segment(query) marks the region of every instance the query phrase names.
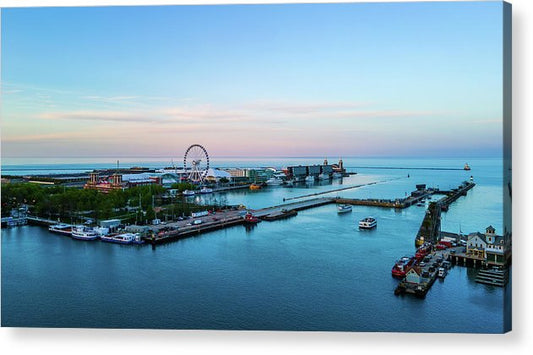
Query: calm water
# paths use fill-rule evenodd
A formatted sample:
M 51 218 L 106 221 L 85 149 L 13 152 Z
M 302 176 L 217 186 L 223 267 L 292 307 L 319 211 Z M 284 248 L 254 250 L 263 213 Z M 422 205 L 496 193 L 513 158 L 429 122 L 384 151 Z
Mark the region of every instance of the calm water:
M 454 266 L 444 281 L 437 280 L 425 300 L 408 297 L 396 297 L 393 293 L 397 281 L 391 277 L 390 270 L 396 259 L 414 253 L 414 238 L 424 214 L 424 208 L 415 206 L 401 211 L 355 206 L 350 214 L 338 215 L 334 204 L 299 212 L 298 216 L 284 221 L 264 222 L 249 230 L 239 226 L 156 247 L 111 245 L 99 242 L 82 242 L 50 233 L 44 228 L 28 226 L 2 230 L 2 326 L 218 329 L 461 332 L 499 333 L 503 330 L 504 297 L 510 297 L 510 284 L 505 290 L 475 283 L 475 270 Z M 442 230 L 455 232 L 483 231 L 490 223 L 501 233 L 503 224 L 501 161 L 496 159 L 468 161 L 473 171 L 451 170 L 393 170 L 369 168 L 383 166 L 462 168 L 464 160 L 425 160 L 344 159 L 345 165 L 358 174 L 331 184 L 304 185 L 292 188 L 273 187 L 260 191 L 241 191 L 214 195 L 209 198 L 256 208 L 279 204 L 286 198 L 376 181 L 382 183 L 333 194 L 349 197 L 397 198 L 411 192 L 418 182 L 445 189 L 457 186 L 472 174 L 478 185 L 457 201 L 443 217 Z M 266 160 L 254 161 L 223 161 L 220 166 L 283 166 L 294 163 L 320 163 L 316 159 Z M 358 231 L 355 221 L 369 215 L 378 218 L 378 229 L 371 231 Z M 69 164 L 52 166 L 61 170 Z

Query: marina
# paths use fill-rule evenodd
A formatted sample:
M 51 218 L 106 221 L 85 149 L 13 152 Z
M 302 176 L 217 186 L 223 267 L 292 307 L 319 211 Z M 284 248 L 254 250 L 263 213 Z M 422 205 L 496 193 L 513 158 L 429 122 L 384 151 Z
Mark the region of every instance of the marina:
M 356 243 L 352 252 L 362 258 L 357 249 L 368 250 L 371 244 L 357 245 L 363 243 L 384 243 L 383 236 L 397 233 L 395 226 L 401 224 L 403 214 L 417 216 L 412 223 L 422 226 L 426 212 L 414 206 L 425 200 L 426 209 L 456 191 L 457 196 L 449 205 L 449 212 L 441 211 L 441 215 L 447 213 L 454 213 L 454 204 L 462 204 L 460 196 L 465 196 L 464 192 L 451 186 L 445 190 L 426 187 L 417 180 L 410 182 L 414 175 L 409 178 L 391 176 L 384 179 L 379 176 L 368 182 L 358 182 L 366 176 L 359 174 L 342 178 L 342 182 L 350 185 L 337 188 L 335 179 L 309 187 L 297 184 L 293 186 L 275 185 L 255 191 L 250 191 L 248 186 L 213 187 L 213 193 L 196 195 L 187 198 L 196 203 L 226 195 L 233 207 L 213 210 L 205 213 L 195 212 L 188 218 L 172 221 L 163 217 L 159 222 L 142 226 L 123 226 L 127 230 L 118 234 L 125 236 L 124 242 L 111 231 L 108 236 L 100 236 L 100 241 L 80 244 L 101 245 L 105 249 L 116 249 L 111 244 L 123 245 L 125 251 L 156 250 L 142 246 L 132 247 L 134 238 L 163 251 L 175 245 L 179 248 L 190 245 L 188 241 L 196 241 L 205 247 L 205 243 L 218 245 L 217 239 L 225 235 L 237 236 L 243 234 L 258 237 L 264 235 L 265 240 L 278 240 L 277 233 L 286 234 L 278 228 L 292 228 L 287 236 L 291 239 L 304 232 L 300 240 L 322 240 L 325 236 L 329 244 L 334 245 L 342 241 L 344 249 L 348 241 Z M 365 265 L 364 270 L 372 274 L 377 270 L 381 276 L 388 275 L 392 283 L 381 284 L 380 289 L 389 289 L 392 296 L 399 285 L 403 285 L 396 293 L 427 298 L 426 302 L 436 296 L 443 285 L 451 285 L 457 277 L 457 267 L 475 268 L 470 254 L 458 247 L 432 251 L 417 261 L 420 268 L 420 284 L 405 284 L 406 275 L 413 265 L 412 258 L 408 256 L 409 248 L 395 248 L 397 255 L 407 255 L 396 262 L 393 254 L 388 261 L 380 259 L 365 259 L 369 269 Z M 370 233 L 357 234 L 358 222 L 370 215 L 377 217 L 379 226 Z M 402 198 L 396 197 L 398 188 L 392 189 L 388 195 L 378 193 L 390 185 L 412 186 L 415 182 L 418 188 Z M 27 223 L 32 225 L 57 226 L 59 220 L 36 217 L 28 214 Z M 466 236 L 460 233 L 440 232 L 440 240 L 466 240 Z M 446 268 L 444 277 L 441 269 L 447 261 L 442 259 L 441 265 L 430 270 L 440 253 L 448 258 L 451 269 Z M 327 231 L 322 231 L 319 238 L 316 234 L 323 224 L 328 225 L 338 218 L 337 224 L 328 228 L 340 232 L 330 236 Z M 498 282 L 480 278 L 471 280 L 476 284 L 497 287 Z M 403 272 L 395 273 L 390 268 L 401 262 L 404 267 Z M 329 217 L 320 221 L 309 222 L 310 216 L 321 216 L 325 214 Z M 376 192 L 377 198 L 369 197 L 363 188 Z M 338 206 L 342 206 L 352 213 L 339 213 Z M 395 238 L 404 238 L 410 234 L 404 231 Z M 316 190 L 306 194 L 300 193 L 310 188 Z M 388 248 L 392 245 L 390 240 L 381 247 Z M 417 234 L 415 229 L 410 235 L 411 241 Z M 428 255 L 432 257 L 431 262 L 423 261 Z M 483 270 L 480 258 L 476 266 Z M 372 238 L 367 241 L 361 240 L 365 235 Z M 238 205 L 238 201 L 242 201 L 250 206 Z M 470 228 L 463 220 L 463 229 Z M 70 223 L 63 223 L 67 231 Z M 359 271 L 354 277 L 361 278 Z M 71 237 L 55 239 L 69 240 Z M 394 218 L 395 222 L 391 224 L 390 218 Z M 358 184 L 362 189 L 353 188 Z M 262 202 L 257 207 L 256 200 Z

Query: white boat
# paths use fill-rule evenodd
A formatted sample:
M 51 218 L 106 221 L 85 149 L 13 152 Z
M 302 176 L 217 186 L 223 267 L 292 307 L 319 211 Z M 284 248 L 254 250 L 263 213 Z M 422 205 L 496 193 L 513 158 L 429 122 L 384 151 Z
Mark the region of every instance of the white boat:
M 359 228 L 364 229 L 371 229 L 376 227 L 377 225 L 377 221 L 375 218 L 371 217 L 367 217 L 359 221 Z
M 66 235 L 71 235 L 72 231 L 72 225 L 62 223 L 58 223 L 60 224 L 53 225 L 48 228 L 49 231 L 52 232 L 61 234 Z
M 350 205 L 338 205 L 337 207 L 337 211 L 339 214 L 343 213 L 347 213 L 352 211 L 352 206 Z
M 443 267 L 440 267 L 438 270 L 438 277 L 443 278 L 447 275 L 447 269 Z
M 266 181 L 267 185 L 271 185 L 271 186 L 275 185 L 279 185 L 283 184 L 283 180 L 281 178 L 274 176 L 272 177 Z
M 201 190 L 200 188 L 200 193 L 203 194 L 208 194 L 213 193 L 213 189 L 205 187 L 204 186 Z
M 136 233 L 121 233 L 123 234 L 118 234 L 106 236 L 102 236 L 101 239 L 102 241 L 106 242 L 122 244 L 142 244 L 143 240 L 141 238 L 140 234 Z
M 182 193 L 183 196 L 194 196 L 195 194 L 195 192 L 191 190 L 184 190 Z
M 321 173 L 318 177 L 319 180 L 329 180 L 331 178 L 329 174 Z
M 73 228 L 72 227 L 72 231 L 71 235 L 73 239 L 82 240 L 95 240 L 99 238 L 100 237 L 98 233 L 93 229 L 88 227 L 82 226 L 77 226 Z

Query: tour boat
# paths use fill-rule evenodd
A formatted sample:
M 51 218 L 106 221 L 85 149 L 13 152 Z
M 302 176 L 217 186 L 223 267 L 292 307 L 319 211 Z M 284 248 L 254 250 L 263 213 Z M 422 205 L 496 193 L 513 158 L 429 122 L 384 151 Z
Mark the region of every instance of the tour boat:
M 191 190 L 184 190 L 182 193 L 183 196 L 194 196 L 195 194 L 195 192 Z
M 337 207 L 337 211 L 339 214 L 351 212 L 352 210 L 352 206 L 348 205 L 338 205 Z
M 200 193 L 203 194 L 209 194 L 213 192 L 213 189 L 206 187 L 202 187 L 204 188 L 200 189 Z
M 416 260 L 416 258 L 412 257 L 407 257 L 405 256 L 398 260 L 392 268 L 391 272 L 393 277 L 398 278 L 404 278 L 411 267 L 412 267 Z
M 52 232 L 61 234 L 66 235 L 71 235 L 72 231 L 72 225 L 62 223 L 58 223 L 60 224 L 53 225 L 48 228 L 49 231 Z
M 464 168 L 464 170 L 471 170 L 471 169 L 467 163 L 465 163 Z
M 98 233 L 93 229 L 88 227 L 82 226 L 77 226 L 73 228 L 72 227 L 72 231 L 71 235 L 73 239 L 82 240 L 95 240 L 99 238 L 100 237 Z
M 101 236 L 101 240 L 105 242 L 108 242 L 122 244 L 141 244 L 144 242 L 143 241 L 138 233 L 124 233 L 120 234 L 117 234 L 105 236 Z
M 377 221 L 375 218 L 371 217 L 367 217 L 359 221 L 359 228 L 364 229 L 371 229 L 376 227 L 377 225 Z

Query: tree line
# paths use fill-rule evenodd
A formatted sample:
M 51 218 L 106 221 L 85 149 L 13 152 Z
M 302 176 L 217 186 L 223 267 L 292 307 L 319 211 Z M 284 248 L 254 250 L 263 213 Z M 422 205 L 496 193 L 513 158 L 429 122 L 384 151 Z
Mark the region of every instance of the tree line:
M 157 212 L 163 209 L 166 216 L 175 216 L 186 215 L 192 212 L 208 209 L 216 209 L 223 208 L 223 206 L 207 206 L 189 202 L 182 198 L 169 200 L 162 197 L 166 190 L 163 186 L 155 185 L 138 186 L 123 190 L 114 190 L 104 193 L 91 189 L 83 189 L 59 186 L 46 186 L 28 183 L 2 184 L 1 194 L 2 206 L 1 211 L 3 216 L 9 216 L 11 210 L 25 205 L 29 207 L 30 213 L 36 216 L 76 223 L 84 219 L 100 220 L 119 217 L 126 223 L 134 223 L 143 224 L 159 216 Z M 186 189 L 194 189 L 194 184 L 181 183 L 173 187 L 182 191 Z

